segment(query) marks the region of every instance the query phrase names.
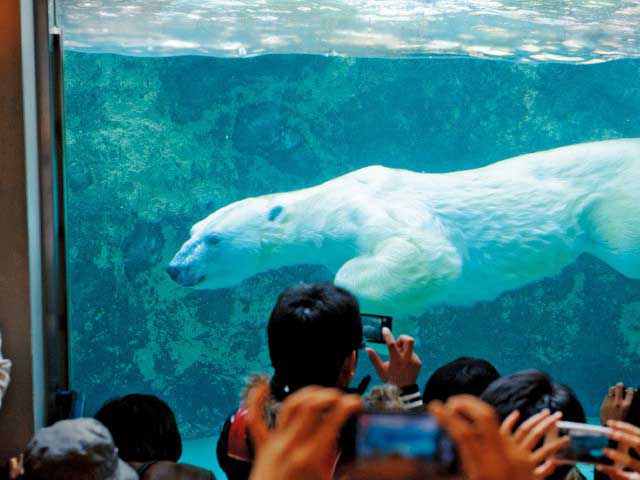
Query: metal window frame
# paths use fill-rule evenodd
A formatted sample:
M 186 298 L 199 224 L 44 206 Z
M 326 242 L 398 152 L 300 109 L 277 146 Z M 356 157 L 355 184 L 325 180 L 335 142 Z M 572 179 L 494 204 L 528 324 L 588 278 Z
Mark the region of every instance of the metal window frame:
M 66 270 L 66 245 L 64 183 L 64 97 L 62 31 L 57 27 L 50 28 L 49 0 L 25 0 L 32 2 L 33 11 L 35 75 L 37 118 L 37 141 L 38 159 L 41 261 L 42 283 L 42 304 L 44 371 L 44 399 L 45 405 L 44 420 L 48 425 L 62 417 L 57 400 L 57 391 L 69 389 L 68 328 Z

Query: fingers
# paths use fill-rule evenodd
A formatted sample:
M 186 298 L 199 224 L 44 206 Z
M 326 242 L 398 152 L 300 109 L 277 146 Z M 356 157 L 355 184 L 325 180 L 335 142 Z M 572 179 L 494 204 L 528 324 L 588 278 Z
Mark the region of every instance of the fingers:
M 629 472 L 625 472 L 617 468 L 611 466 L 601 465 L 597 465 L 596 470 L 607 475 L 610 480 L 635 480 L 639 478 L 636 473 Z
M 493 408 L 481 400 L 471 395 L 460 395 L 449 399 L 447 405 L 455 412 L 470 420 L 475 427 L 475 430 L 480 430 L 485 437 L 489 439 L 498 437 L 500 428 L 497 415 Z
M 405 359 L 409 359 L 412 355 L 414 350 L 414 345 L 415 341 L 412 337 L 402 334 L 404 335 L 400 335 L 396 342 L 397 345 L 401 354 Z
M 558 464 L 551 460 L 546 460 L 543 464 L 539 466 L 534 469 L 534 477 L 539 480 L 543 480 L 552 475 L 557 468 Z
M 344 424 L 349 418 L 362 409 L 362 401 L 359 395 L 342 395 L 339 399 L 335 406 L 335 408 L 323 423 L 321 432 L 328 438 L 335 440 Z
M 385 379 L 386 377 L 386 373 L 388 366 L 387 362 L 383 362 L 379 355 L 371 348 L 367 348 L 366 351 L 368 355 L 370 361 L 377 373 L 380 378 Z
M 623 404 L 623 408 L 628 409 L 632 402 L 635 394 L 635 389 L 630 387 L 628 388 L 627 388 L 624 395 Z
M 307 387 L 291 395 L 283 404 L 282 410 L 279 415 L 278 430 L 288 429 L 298 435 L 302 435 L 307 432 L 316 429 L 322 422 L 326 420 L 327 415 L 334 407 L 343 394 L 340 390 L 318 387 Z
M 461 401 L 458 397 L 458 412 L 451 407 L 454 399 L 450 399 L 445 405 L 438 401 L 431 402 L 428 406 L 429 413 L 436 419 L 449 436 L 455 443 L 459 452 L 464 471 L 468 473 L 476 471 L 485 459 L 483 453 L 483 449 L 489 441 L 485 436 L 486 432 L 474 424 L 472 418 L 476 415 L 467 415 L 460 413 L 463 409 L 460 405 Z M 496 419 L 496 431 L 498 430 L 497 421 Z M 462 402 L 464 405 L 464 398 Z
M 253 388 L 249 394 L 247 405 L 247 424 L 254 445 L 257 451 L 266 442 L 270 434 L 269 429 L 263 414 L 266 402 L 270 394 L 270 389 L 268 383 L 264 382 Z
M 461 444 L 463 442 L 469 437 L 473 435 L 473 429 L 471 424 L 460 417 L 447 405 L 445 405 L 441 402 L 436 400 L 431 402 L 428 406 L 428 411 L 448 433 L 457 444 Z
M 623 433 L 630 436 L 635 438 L 634 444 L 640 442 L 640 428 L 626 422 L 611 420 L 607 422 L 607 426 L 608 426 L 614 430 L 614 433 Z
M 614 431 L 609 434 L 609 438 L 627 445 L 629 447 L 636 449 L 640 448 L 640 438 L 634 435 L 632 435 L 622 432 L 618 431 Z
M 389 352 L 389 357 L 400 356 L 399 348 L 393 335 L 390 329 L 385 326 L 382 330 L 382 335 Z
M 338 389 L 331 389 L 316 387 L 300 390 L 287 399 L 280 414 L 287 413 L 287 425 L 278 430 L 283 431 L 292 444 L 299 444 L 310 439 L 314 439 L 310 447 L 314 449 L 316 455 L 324 456 L 330 453 L 334 447 L 340 431 L 347 419 L 362 409 L 362 401 L 358 395 L 346 395 Z
M 520 418 L 520 414 L 518 410 L 515 410 L 509 414 L 502 423 L 500 430 L 503 434 L 511 435 L 515 426 Z
M 614 397 L 615 393 L 615 387 L 609 387 L 608 391 L 603 400 L 600 409 L 601 422 L 604 424 L 608 418 L 610 414 L 609 410 L 613 402 Z
M 614 394 L 614 398 L 616 402 L 617 403 L 622 401 L 624 395 L 625 387 L 623 383 L 620 382 L 616 384 Z
M 627 453 L 623 453 L 617 450 L 608 448 L 603 450 L 606 456 L 614 462 L 615 466 L 623 468 L 629 468 L 637 472 L 640 471 L 640 461 L 634 459 L 629 455 Z
M 298 426 L 300 432 L 312 434 L 323 425 L 333 426 L 336 422 L 333 418 L 340 403 L 344 397 L 344 393 L 336 389 L 323 389 L 306 400 L 304 406 L 300 411 L 300 415 L 297 422 Z M 339 426 L 343 424 L 341 420 Z M 335 431 L 336 435 L 339 427 Z M 332 440 L 335 441 L 335 435 Z
M 21 477 L 24 473 L 24 454 L 20 454 L 19 456 L 10 459 L 8 465 L 8 479 L 16 479 Z
M 562 418 L 562 412 L 557 412 L 552 415 L 545 418 L 535 425 L 523 441 L 523 446 L 528 450 L 533 450 L 543 437 L 553 429 L 558 421 Z
M 435 418 L 442 427 L 446 429 L 446 425 L 450 423 L 450 413 L 445 411 L 445 405 L 441 401 L 437 400 L 432 400 L 427 406 L 427 410 L 429 414 Z
M 299 412 L 305 404 L 308 398 L 312 397 L 323 388 L 316 386 L 309 386 L 299 390 L 288 397 L 284 401 L 281 409 L 277 416 L 276 429 L 280 431 L 289 428 L 294 419 L 299 417 Z
M 569 436 L 565 436 L 553 440 L 549 442 L 545 442 L 542 447 L 541 447 L 534 452 L 531 457 L 535 464 L 539 464 L 544 461 L 548 461 L 554 454 L 561 450 L 569 444 L 571 440 Z
M 541 411 L 525 420 L 520 426 L 517 430 L 514 436 L 514 440 L 519 443 L 530 433 L 533 428 L 546 418 L 550 416 L 550 410 L 545 408 Z

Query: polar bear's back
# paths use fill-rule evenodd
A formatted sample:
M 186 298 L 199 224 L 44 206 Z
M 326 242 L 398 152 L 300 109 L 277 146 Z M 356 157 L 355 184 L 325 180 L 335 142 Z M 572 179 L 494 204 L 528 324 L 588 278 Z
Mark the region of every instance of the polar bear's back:
M 409 205 L 408 210 L 425 212 L 436 221 L 449 240 L 464 256 L 463 274 L 451 291 L 459 291 L 469 301 L 491 298 L 505 289 L 516 288 L 537 278 L 556 274 L 582 252 L 591 252 L 628 276 L 640 279 L 640 177 L 640 139 L 628 139 L 575 145 L 516 157 L 478 169 L 444 174 L 425 174 L 376 166 L 364 168 L 343 177 L 345 190 L 362 187 L 369 192 L 371 200 L 378 208 L 392 210 L 398 205 Z M 471 291 L 477 292 L 476 298 L 468 298 Z M 486 288 L 477 289 L 480 283 Z
M 574 182 L 591 188 L 593 183 L 602 184 L 606 182 L 626 182 L 626 178 L 620 173 L 640 177 L 640 139 L 620 139 L 597 142 L 585 143 L 517 156 L 476 169 L 452 172 L 443 174 L 420 173 L 408 170 L 390 168 L 379 165 L 375 165 L 362 168 L 330 181 L 345 181 L 349 183 L 366 184 L 374 189 L 395 190 L 397 186 L 408 187 L 431 186 L 433 179 L 429 181 L 427 177 L 437 176 L 439 182 L 446 177 L 448 181 L 454 177 L 465 178 L 480 176 L 509 179 L 532 175 L 539 180 L 560 180 Z

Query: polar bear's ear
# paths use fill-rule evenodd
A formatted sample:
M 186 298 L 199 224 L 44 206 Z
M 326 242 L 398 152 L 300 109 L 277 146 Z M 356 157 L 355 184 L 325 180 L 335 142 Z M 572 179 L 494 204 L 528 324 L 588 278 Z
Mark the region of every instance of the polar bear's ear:
M 271 221 L 280 220 L 285 217 L 284 216 L 284 207 L 280 205 L 279 205 L 272 207 L 268 214 L 268 220 Z

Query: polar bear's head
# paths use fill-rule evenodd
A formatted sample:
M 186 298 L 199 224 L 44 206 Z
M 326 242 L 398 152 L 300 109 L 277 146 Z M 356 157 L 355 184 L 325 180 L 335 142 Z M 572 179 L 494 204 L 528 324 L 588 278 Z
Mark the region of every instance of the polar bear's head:
M 190 232 L 190 238 L 183 244 L 166 269 L 171 278 L 180 285 L 202 289 L 224 288 L 236 285 L 245 279 L 265 269 L 265 251 L 266 239 L 277 235 L 283 219 L 286 215 L 283 205 L 275 204 L 269 196 L 241 200 L 218 210 L 193 226 Z

